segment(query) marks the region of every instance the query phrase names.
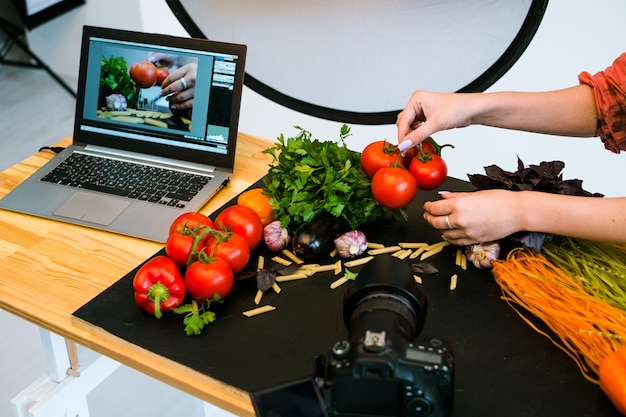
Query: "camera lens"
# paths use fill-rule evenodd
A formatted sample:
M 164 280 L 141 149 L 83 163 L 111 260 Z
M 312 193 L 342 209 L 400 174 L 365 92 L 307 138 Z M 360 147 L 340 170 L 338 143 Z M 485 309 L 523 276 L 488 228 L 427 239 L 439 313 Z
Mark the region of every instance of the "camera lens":
M 403 261 L 391 256 L 377 256 L 360 270 L 357 278 L 347 290 L 344 300 L 344 319 L 352 337 L 359 338 L 367 330 L 371 331 L 390 330 L 391 336 L 396 336 L 393 330 L 397 330 L 407 340 L 415 339 L 424 325 L 426 314 L 427 300 L 414 279 L 411 270 Z

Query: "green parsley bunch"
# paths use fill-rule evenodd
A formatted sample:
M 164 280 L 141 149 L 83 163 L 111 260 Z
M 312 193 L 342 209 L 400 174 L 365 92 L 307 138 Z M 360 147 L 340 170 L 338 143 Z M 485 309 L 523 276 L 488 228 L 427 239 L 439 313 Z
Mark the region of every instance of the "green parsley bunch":
M 354 230 L 361 224 L 377 219 L 387 212 L 392 212 L 396 218 L 407 218 L 403 210 L 390 210 L 378 204 L 371 193 L 371 180 L 360 170 L 360 154 L 347 148 L 345 140 L 350 134 L 350 128 L 345 124 L 341 127 L 339 142 L 314 140 L 311 133 L 300 127 L 295 126 L 299 131 L 295 137 L 286 138 L 282 133 L 273 147 L 266 149 L 264 153 L 272 155 L 273 159 L 268 175 L 264 180 L 265 192 L 271 196 L 270 201 L 274 209 L 274 217 L 280 220 L 282 226 L 292 230 L 296 230 L 319 214 L 324 212 L 345 219 Z

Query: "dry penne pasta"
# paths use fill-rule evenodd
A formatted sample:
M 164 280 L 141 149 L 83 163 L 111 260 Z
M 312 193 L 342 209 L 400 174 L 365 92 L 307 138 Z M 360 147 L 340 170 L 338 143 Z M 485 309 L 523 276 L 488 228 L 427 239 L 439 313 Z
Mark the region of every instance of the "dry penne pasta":
M 261 271 L 264 267 L 264 257 L 261 255 L 258 256 L 257 267 L 257 271 Z
M 309 278 L 307 277 L 309 276 L 304 273 L 300 272 L 296 272 L 296 273 L 284 275 L 278 275 L 275 280 L 277 282 L 283 282 L 295 280 L 304 279 Z
M 413 275 L 414 279 L 417 283 L 422 284 L 423 282 L 421 277 L 417 275 Z
M 421 248 L 417 248 L 409 257 L 409 259 L 414 259 L 420 256 L 426 249 L 426 247 L 419 247 Z
M 344 266 L 349 268 L 352 267 L 359 266 L 367 263 L 373 259 L 374 259 L 374 256 L 369 256 L 361 258 L 345 262 Z
M 340 278 L 331 283 L 330 286 L 331 289 L 335 289 L 344 284 L 347 282 L 348 282 L 348 278 L 347 278 L 344 276 Z
M 430 245 L 425 252 L 421 255 L 420 260 L 423 260 L 427 258 L 436 254 L 440 253 L 445 246 L 449 245 L 449 243 L 445 241 L 443 241 L 436 244 Z
M 259 304 L 263 295 L 263 291 L 262 291 L 259 289 L 258 288 L 256 294 L 254 298 L 254 302 L 257 306 Z
M 303 264 L 304 262 L 303 260 L 299 258 L 292 252 L 287 249 L 283 249 L 282 252 L 284 255 L 294 262 L 298 264 Z
M 397 244 L 402 248 L 407 249 L 415 249 L 424 248 L 428 246 L 428 244 L 423 242 L 401 242 Z
M 341 261 L 337 261 L 336 263 L 325 265 L 321 265 L 315 266 L 311 269 L 315 272 L 336 271 L 337 267 L 338 264 L 340 269 L 341 265 Z
M 292 261 L 285 259 L 279 256 L 275 256 L 270 259 L 275 262 L 281 264 L 284 266 L 288 266 L 292 264 Z
M 241 313 L 247 317 L 251 317 L 271 311 L 275 310 L 277 308 L 271 305 L 266 305 L 260 307 L 245 311 Z
M 281 289 L 279 285 L 275 282 L 272 284 L 272 288 L 276 294 L 280 293 L 281 291 Z
M 377 255 L 395 252 L 401 249 L 399 245 L 395 245 L 393 246 L 385 247 L 374 249 L 369 250 L 368 253 L 370 255 Z
M 384 248 L 384 245 L 379 243 L 369 242 L 368 241 L 367 246 L 370 249 L 377 249 Z
M 457 286 L 457 281 L 458 277 L 457 274 L 453 274 L 450 279 L 450 284 L 449 289 L 451 290 L 455 290 Z
M 392 256 L 393 256 L 399 259 L 403 260 L 409 256 L 413 251 L 413 250 L 409 248 L 410 249 L 402 249 L 392 254 Z

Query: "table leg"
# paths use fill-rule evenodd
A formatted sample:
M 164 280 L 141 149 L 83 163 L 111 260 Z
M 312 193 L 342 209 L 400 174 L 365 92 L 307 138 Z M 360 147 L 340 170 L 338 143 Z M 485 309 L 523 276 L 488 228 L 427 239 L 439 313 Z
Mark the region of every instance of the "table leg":
M 60 416 L 89 417 L 89 411 L 86 396 L 92 390 L 120 366 L 118 362 L 89 350 L 81 351 L 80 362 L 76 344 L 41 328 L 41 336 L 48 373 L 35 381 L 12 399 L 11 403 L 15 417 L 56 417 Z

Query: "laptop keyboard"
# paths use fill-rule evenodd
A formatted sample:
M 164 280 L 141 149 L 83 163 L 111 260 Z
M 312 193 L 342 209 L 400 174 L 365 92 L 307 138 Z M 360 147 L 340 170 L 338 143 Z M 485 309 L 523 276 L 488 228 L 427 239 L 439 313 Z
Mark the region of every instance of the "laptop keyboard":
M 178 208 L 184 208 L 186 202 L 190 201 L 212 177 L 124 161 L 117 160 L 80 153 L 73 153 L 40 180 L 78 188 L 82 188 Z

